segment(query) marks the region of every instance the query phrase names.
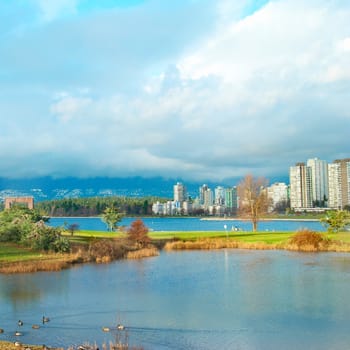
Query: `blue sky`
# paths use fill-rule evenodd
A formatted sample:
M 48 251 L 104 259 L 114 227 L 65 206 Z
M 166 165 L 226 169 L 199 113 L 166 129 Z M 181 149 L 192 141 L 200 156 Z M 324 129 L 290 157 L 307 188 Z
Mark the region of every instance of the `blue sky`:
M 342 0 L 277 0 L 273 1 L 189 0 L 168 1 L 162 0 L 99 0 L 0 0 L 0 177 L 69 176 L 87 177 L 104 176 L 159 176 L 197 180 L 218 180 L 250 174 L 268 177 L 288 175 L 289 165 L 315 157 L 329 161 L 350 156 L 348 136 L 350 127 L 350 2 Z

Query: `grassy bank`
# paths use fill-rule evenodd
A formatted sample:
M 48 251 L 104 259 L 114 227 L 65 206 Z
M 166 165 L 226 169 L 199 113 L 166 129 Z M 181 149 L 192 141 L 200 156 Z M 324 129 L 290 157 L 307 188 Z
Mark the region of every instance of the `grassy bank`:
M 189 233 L 187 240 L 185 235 L 174 233 L 174 237 L 178 237 L 171 241 L 167 242 L 164 248 L 167 250 L 216 249 L 228 248 L 241 249 L 248 249 L 261 250 L 276 249 L 309 252 L 350 252 L 350 234 L 345 232 L 336 234 L 317 233 L 312 231 L 304 230 L 305 231 L 291 232 L 255 232 L 231 233 L 228 235 L 219 235 L 215 233 L 212 234 L 208 232 L 199 234 L 197 238 L 193 238 L 193 233 Z
M 125 234 L 118 232 L 92 231 L 79 231 L 72 236 L 68 236 L 72 244 L 73 254 L 47 254 L 7 243 L 1 243 L 0 248 L 0 273 L 11 273 L 45 271 L 57 271 L 68 267 L 75 263 L 92 262 L 107 263 L 113 260 L 126 258 L 133 259 L 158 255 L 158 251 L 153 246 L 140 250 L 125 239 Z M 312 241 L 302 240 L 297 244 L 291 241 L 296 232 L 249 232 L 199 231 L 154 231 L 149 234 L 154 243 L 159 247 L 164 247 L 168 250 L 193 249 L 220 249 L 224 248 L 259 249 L 284 249 L 304 251 L 329 251 L 350 252 L 350 232 L 344 232 L 330 235 L 325 233 L 322 234 L 323 242 L 319 244 Z

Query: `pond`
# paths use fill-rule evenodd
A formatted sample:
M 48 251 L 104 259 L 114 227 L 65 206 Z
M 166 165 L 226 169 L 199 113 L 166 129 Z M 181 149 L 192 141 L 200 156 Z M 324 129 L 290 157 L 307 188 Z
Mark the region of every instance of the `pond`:
M 123 260 L 104 265 L 88 264 L 58 272 L 10 275 L 0 275 L 0 304 L 1 310 L 0 327 L 6 331 L 0 335 L 0 340 L 16 340 L 14 333 L 19 329 L 23 334 L 19 339 L 23 342 L 67 347 L 85 342 L 108 343 L 117 336 L 128 336 L 129 344 L 153 350 L 188 349 L 235 349 L 250 350 L 293 349 L 342 350 L 349 347 L 350 335 L 348 328 L 350 321 L 350 305 L 347 301 L 350 288 L 350 254 L 336 253 L 319 253 L 315 254 L 280 251 L 222 250 L 218 251 L 162 252 L 160 256 L 141 260 Z M 127 327 L 122 335 L 114 329 L 119 322 Z M 43 314 L 51 319 L 49 323 L 41 324 Z M 113 332 L 103 332 L 102 327 L 114 328 Z M 32 324 L 40 324 L 40 329 L 32 329 Z M 23 320 L 23 326 L 17 326 L 18 320 Z

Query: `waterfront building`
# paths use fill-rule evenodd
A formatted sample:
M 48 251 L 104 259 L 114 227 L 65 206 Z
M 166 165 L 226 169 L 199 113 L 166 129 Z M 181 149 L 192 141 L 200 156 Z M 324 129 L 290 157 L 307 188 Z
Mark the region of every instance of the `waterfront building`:
M 268 207 L 269 212 L 272 212 L 278 205 L 282 205 L 286 206 L 288 201 L 288 187 L 289 186 L 284 183 L 275 183 L 273 184 L 267 188 L 267 193 L 269 201 L 269 209 Z
M 311 167 L 306 166 L 305 163 L 298 163 L 294 166 L 290 167 L 290 203 L 291 209 L 297 210 L 301 210 L 309 208 L 312 208 L 312 189 L 311 180 L 312 182 L 311 173 Z
M 28 197 L 5 197 L 5 199 L 4 203 L 5 209 L 9 209 L 13 206 L 15 205 L 19 205 L 24 206 L 31 210 L 34 209 L 34 197 L 30 196 L 26 196 Z
M 229 213 L 234 213 L 237 211 L 238 207 L 238 206 L 237 187 L 235 186 L 228 188 L 225 189 L 225 204 L 226 208 Z
M 307 165 L 311 170 L 311 177 L 312 197 L 312 201 L 313 207 L 326 207 L 329 195 L 328 184 L 328 165 L 326 161 L 315 158 L 307 160 Z
M 176 202 L 180 202 L 180 203 L 184 202 L 187 198 L 186 188 L 182 183 L 178 182 L 176 183 L 178 184 L 174 185 L 174 201 Z
M 338 164 L 334 167 L 338 169 L 338 173 L 336 173 L 336 179 L 332 180 L 333 181 L 338 181 L 338 187 L 337 191 L 338 191 L 337 195 L 340 199 L 339 207 L 342 209 L 346 206 L 350 205 L 350 158 L 345 158 L 347 159 L 339 159 L 334 161 L 333 164 Z
M 203 184 L 199 189 L 199 203 L 202 207 L 204 204 L 204 195 L 205 197 L 204 193 L 207 191 L 208 187 L 206 184 Z
M 212 206 L 214 202 L 214 198 L 212 190 L 209 188 L 208 187 L 204 193 L 204 202 L 203 207 L 206 211 L 207 210 Z
M 214 191 L 215 195 L 215 199 L 214 201 L 215 205 L 224 205 L 225 203 L 225 191 L 223 187 L 221 186 L 217 186 Z
M 328 164 L 329 193 L 328 206 L 333 209 L 342 209 L 342 199 L 341 182 L 341 178 L 340 163 L 330 163 L 332 164 Z
M 152 204 L 152 213 L 156 215 L 165 215 L 164 210 L 165 210 L 165 206 L 164 203 L 160 203 L 158 200 L 157 202 Z
M 189 201 L 184 201 L 182 205 L 183 214 L 186 215 L 191 214 L 193 211 L 193 207 L 191 202 Z

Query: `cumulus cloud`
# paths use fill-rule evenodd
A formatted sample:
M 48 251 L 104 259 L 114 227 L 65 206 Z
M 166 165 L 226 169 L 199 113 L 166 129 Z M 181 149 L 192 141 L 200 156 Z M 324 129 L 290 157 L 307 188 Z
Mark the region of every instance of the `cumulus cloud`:
M 46 8 L 50 20 L 30 31 L 0 41 L 0 77 L 0 93 L 0 113 L 12 117 L 0 121 L 2 173 L 7 176 L 17 176 L 16 162 L 23 164 L 21 175 L 59 175 L 96 176 L 159 175 L 198 179 L 218 180 L 247 173 L 269 176 L 287 175 L 290 164 L 316 156 L 329 161 L 346 155 L 350 112 L 348 106 L 350 82 L 349 60 L 350 56 L 350 33 L 347 22 L 350 17 L 350 6 L 341 1 L 312 0 L 248 1 L 234 2 L 225 0 L 200 2 L 185 1 L 170 5 L 154 0 L 126 9 L 113 8 L 81 14 L 77 2 L 70 7 L 63 1 Z M 18 142 L 22 137 L 31 140 L 24 146 Z M 50 2 L 38 2 L 42 12 Z M 75 12 L 74 17 L 65 18 L 62 14 Z

